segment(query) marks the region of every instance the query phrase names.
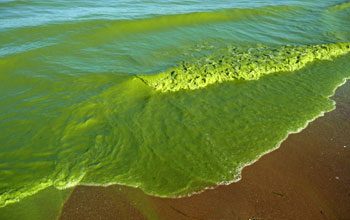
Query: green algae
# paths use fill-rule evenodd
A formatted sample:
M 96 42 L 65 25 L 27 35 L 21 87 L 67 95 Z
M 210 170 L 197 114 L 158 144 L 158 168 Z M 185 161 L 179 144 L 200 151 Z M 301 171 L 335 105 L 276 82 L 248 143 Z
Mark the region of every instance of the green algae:
M 332 6 L 331 8 L 334 9 L 342 10 L 350 8 L 350 1 L 346 1 L 346 2 Z
M 250 48 L 246 50 L 233 47 L 228 48 L 228 53 L 218 56 L 208 56 L 196 62 L 183 62 L 179 65 L 164 72 L 153 75 L 138 75 L 137 77 L 150 86 L 159 91 L 164 92 L 170 91 L 174 92 L 184 89 L 188 89 L 192 90 L 202 88 L 212 84 L 236 80 L 257 80 L 262 76 L 277 72 L 294 71 L 298 70 L 306 66 L 307 64 L 316 60 L 328 60 L 338 56 L 346 54 L 350 51 L 350 43 L 338 43 L 336 44 L 327 44 L 303 46 L 283 46 L 279 49 L 266 47 Z
M 289 133 L 298 131 L 306 126 L 309 121 L 334 108 L 334 104 L 329 98 L 337 87 L 349 76 L 349 56 L 334 58 L 348 50 L 347 43 L 321 44 L 327 42 L 350 42 L 347 7 L 329 11 L 329 3 L 324 2 L 306 3 L 302 1 L 287 5 L 247 7 L 195 13 L 191 10 L 177 14 L 170 6 L 173 15 L 125 17 L 100 18 L 39 23 L 40 19 L 54 16 L 42 16 L 41 12 L 22 7 L 23 17 L 36 19 L 19 20 L 11 13 L 21 8 L 8 9 L 5 3 L 2 12 L 3 20 L 0 32 L 0 156 L 0 208 L 0 216 L 7 216 L 1 211 L 15 210 L 23 205 L 38 212 L 32 219 L 39 219 L 40 214 L 34 203 L 27 203 L 26 200 L 41 195 L 48 198 L 55 194 L 45 193 L 45 188 L 62 190 L 78 184 L 93 185 L 108 185 L 116 183 L 140 188 L 148 194 L 165 197 L 185 196 L 219 184 L 229 183 L 239 179 L 241 168 L 253 162 L 263 154 L 275 149 Z M 165 87 L 173 88 L 175 84 L 170 79 L 175 76 L 179 78 L 179 93 L 157 92 L 146 84 L 154 82 L 167 83 Z M 200 84 L 209 85 L 208 81 L 217 85 L 198 90 Z M 94 7 L 104 2 L 84 1 Z M 62 9 L 75 10 L 70 4 L 63 4 Z M 306 58 L 293 60 L 298 52 Z M 308 46 L 267 46 L 267 45 L 310 45 Z M 170 69 L 182 60 L 186 60 L 180 66 Z M 233 60 L 239 52 L 241 61 Z M 210 73 L 204 77 L 200 68 Z M 59 209 L 62 200 L 52 207 Z M 232 1 L 227 1 L 228 8 L 232 8 Z M 180 70 L 176 75 L 169 70 Z M 265 46 L 246 46 L 258 44 Z M 224 50 L 229 45 L 236 45 Z
M 296 132 L 305 127 L 307 123 L 327 111 L 334 109 L 334 103 L 329 98 L 334 92 L 335 88 L 343 83 L 345 78 L 350 78 L 348 55 L 329 61 L 317 62 L 298 71 L 280 74 L 271 74 L 258 80 L 250 80 L 237 83 L 223 83 L 219 86 L 210 89 L 196 90 L 190 93 L 154 93 L 152 88 L 131 77 L 90 97 L 83 101 L 60 110 L 62 114 L 50 120 L 43 120 L 21 125 L 16 131 L 34 130 L 36 135 L 29 137 L 21 151 L 11 151 L 1 154 L 1 160 L 7 162 L 1 165 L 9 171 L 2 173 L 0 205 L 4 206 L 22 199 L 50 186 L 60 189 L 68 188 L 77 184 L 92 185 L 103 185 L 120 184 L 139 188 L 148 194 L 164 197 L 184 196 L 220 184 L 230 183 L 239 179 L 242 167 L 255 161 L 262 155 L 278 147 L 290 132 Z M 25 170 L 22 163 L 13 162 L 19 157 L 26 162 Z M 90 85 L 99 84 L 99 80 L 93 79 Z M 2 122 L 10 128 L 17 124 Z M 41 161 L 53 161 L 53 166 Z M 46 145 L 51 142 L 52 147 Z M 80 80 L 76 85 L 82 84 Z M 49 158 L 54 154 L 54 159 Z

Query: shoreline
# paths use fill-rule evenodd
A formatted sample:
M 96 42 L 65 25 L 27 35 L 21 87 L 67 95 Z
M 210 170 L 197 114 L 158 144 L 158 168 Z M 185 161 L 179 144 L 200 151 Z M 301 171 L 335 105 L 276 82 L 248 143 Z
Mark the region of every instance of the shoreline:
M 114 185 L 106 187 L 84 186 L 76 186 L 63 208 L 60 219 L 116 219 L 123 218 L 146 219 L 247 219 L 251 218 L 262 219 L 346 219 L 350 218 L 350 210 L 346 204 L 350 204 L 350 158 L 350 138 L 348 134 L 350 130 L 350 105 L 349 100 L 350 82 L 338 88 L 332 100 L 336 101 L 336 109 L 321 116 L 309 123 L 306 128 L 296 133 L 289 134 L 287 139 L 283 141 L 280 147 L 262 156 L 254 163 L 243 168 L 241 179 L 228 185 L 220 185 L 212 189 L 207 189 L 201 193 L 181 198 L 162 198 L 146 195 L 139 189 L 124 186 Z
M 308 127 L 310 123 L 322 117 L 326 114 L 330 112 L 335 111 L 337 103 L 332 99 L 336 94 L 337 89 L 341 87 L 345 84 L 350 84 L 350 78 L 344 78 L 342 82 L 337 85 L 333 90 L 332 95 L 328 96 L 332 101 L 334 103 L 334 107 L 330 110 L 322 111 L 316 116 L 309 120 L 305 121 L 305 124 L 296 130 L 294 131 L 289 131 L 283 139 L 279 142 L 272 148 L 258 155 L 255 159 L 248 163 L 242 165 L 239 169 L 239 173 L 238 178 L 230 181 L 217 182 L 215 186 L 206 187 L 199 191 L 195 191 L 190 194 L 182 196 L 176 197 L 177 196 L 171 197 L 167 197 L 156 195 L 147 194 L 147 195 L 162 198 L 183 198 L 190 197 L 197 194 L 200 194 L 208 190 L 216 189 L 217 187 L 225 185 L 230 185 L 230 184 L 239 182 L 242 178 L 242 170 L 247 167 L 255 163 L 260 160 L 260 158 L 280 148 L 282 143 L 287 140 L 290 135 L 299 133 Z M 85 184 L 81 185 L 77 184 L 72 184 L 73 186 L 66 187 L 57 189 L 58 190 L 70 190 L 76 187 L 80 187 L 84 186 L 91 187 L 107 187 L 116 185 L 120 185 L 117 183 L 110 183 L 103 185 L 95 184 L 97 185 L 91 184 Z M 34 195 L 41 191 L 47 190 L 49 187 L 55 187 L 51 184 L 47 186 L 35 191 L 28 196 L 26 196 L 22 199 L 33 196 Z M 6 207 L 6 205 L 15 204 L 18 201 L 12 202 L 14 201 L 10 201 L 4 206 L 0 208 Z M 128 186 L 126 187 L 139 188 L 132 186 Z

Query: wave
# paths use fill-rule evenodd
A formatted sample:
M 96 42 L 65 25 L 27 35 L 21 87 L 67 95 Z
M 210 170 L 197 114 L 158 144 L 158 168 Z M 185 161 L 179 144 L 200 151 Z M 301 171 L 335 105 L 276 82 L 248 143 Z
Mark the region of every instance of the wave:
M 36 135 L 27 137 L 21 143 L 21 148 L 12 150 L 7 153 L 2 166 L 4 182 L 0 197 L 0 207 L 16 202 L 41 190 L 51 186 L 62 190 L 79 184 L 88 185 L 103 185 L 120 184 L 139 188 L 148 194 L 164 197 L 185 196 L 217 184 L 224 184 L 239 180 L 242 167 L 255 161 L 263 154 L 277 148 L 289 133 L 297 132 L 311 120 L 334 108 L 334 103 L 328 98 L 340 84 L 344 83 L 344 79 L 349 77 L 347 55 L 336 60 L 321 62 L 310 67 L 309 71 L 297 71 L 293 74 L 271 75 L 262 79 L 238 84 L 228 84 L 204 90 L 198 90 L 188 93 L 154 93 L 151 88 L 135 78 L 130 78 L 91 97 L 84 101 L 60 110 L 60 116 L 50 121 L 43 120 L 42 126 L 35 128 L 32 123 L 41 124 L 35 120 L 18 128 L 17 132 L 32 130 Z M 16 124 L 8 123 L 10 131 Z M 29 152 L 21 151 L 24 146 Z M 20 162 L 18 158 L 25 162 L 25 166 Z
M 299 70 L 309 63 L 316 60 L 327 60 L 337 56 L 343 55 L 350 52 L 350 43 L 338 43 L 336 44 L 327 44 L 303 46 L 284 46 L 278 49 L 265 47 L 251 48 L 246 50 L 242 50 L 238 48 L 230 48 L 227 54 L 211 57 L 206 57 L 193 63 L 183 62 L 178 66 L 161 73 L 154 75 L 138 75 L 137 77 L 150 86 L 159 91 L 164 92 L 170 91 L 174 92 L 179 90 L 188 89 L 192 90 L 202 88 L 212 84 L 235 80 L 256 80 L 265 75 L 278 72 Z
M 120 37 L 132 34 L 142 33 L 152 31 L 156 31 L 174 28 L 214 23 L 219 22 L 239 21 L 252 20 L 262 22 L 272 17 L 283 17 L 283 14 L 289 11 L 304 10 L 304 8 L 300 6 L 293 6 L 282 5 L 278 6 L 265 6 L 251 9 L 251 8 L 228 9 L 212 12 L 197 12 L 193 13 L 158 16 L 150 18 L 131 20 L 116 20 L 106 23 L 101 29 L 95 29 L 93 34 L 85 36 L 95 42 L 97 42 L 109 40 L 111 38 Z
M 13 32 L 13 35 L 22 34 L 27 32 L 32 33 L 36 33 L 40 31 L 41 35 L 46 33 L 51 34 L 54 32 L 61 33 L 65 31 L 72 31 L 77 29 L 81 32 L 87 33 L 74 36 L 81 42 L 83 40 L 90 40 L 95 42 L 108 41 L 112 38 L 127 36 L 131 34 L 134 34 L 167 29 L 220 22 L 253 20 L 255 21 L 262 22 L 272 17 L 279 18 L 283 18 L 287 12 L 294 11 L 298 11 L 302 12 L 307 10 L 303 6 L 293 5 L 279 5 L 275 6 L 264 6 L 256 8 L 245 8 L 225 9 L 209 12 L 197 12 L 181 14 L 165 15 L 153 15 L 153 17 L 149 17 L 137 19 L 81 19 L 73 22 L 71 21 L 55 22 L 54 20 L 49 23 L 36 26 L 25 26 L 13 30 L 9 29 L 8 32 Z

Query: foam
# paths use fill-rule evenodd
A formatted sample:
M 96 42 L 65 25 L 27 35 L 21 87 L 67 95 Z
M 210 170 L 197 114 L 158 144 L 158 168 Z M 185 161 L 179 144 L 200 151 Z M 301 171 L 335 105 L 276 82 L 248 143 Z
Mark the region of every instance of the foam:
M 350 43 L 336 43 L 334 44 L 329 44 L 298 46 L 283 46 L 279 48 L 263 47 L 244 49 L 234 47 L 228 48 L 228 53 L 218 56 L 211 56 L 205 57 L 194 62 L 181 62 L 178 66 L 154 75 L 137 75 L 138 78 L 151 87 L 160 92 L 175 92 L 181 90 L 193 90 L 203 88 L 209 85 L 228 81 L 241 80 L 257 80 L 262 76 L 277 72 L 290 71 L 295 71 L 301 69 L 309 63 L 318 60 L 329 60 L 335 57 L 346 54 L 350 51 Z

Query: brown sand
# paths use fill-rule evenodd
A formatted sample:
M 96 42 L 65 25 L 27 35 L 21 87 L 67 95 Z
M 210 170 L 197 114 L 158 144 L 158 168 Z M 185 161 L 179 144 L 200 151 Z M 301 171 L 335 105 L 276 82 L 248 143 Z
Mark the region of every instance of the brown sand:
M 187 198 L 175 199 L 166 199 L 145 195 L 141 190 L 123 186 L 97 187 L 77 186 L 63 208 L 60 220 L 93 219 L 104 219 L 109 220 L 120 219 L 223 219 L 337 219 L 341 220 L 350 219 L 350 87 L 348 82 L 346 85 L 338 89 L 335 98 L 337 102 L 337 109 L 316 120 L 300 133 L 291 135 L 283 143 L 279 149 L 262 157 L 259 161 L 250 166 L 243 169 L 241 181 L 225 186 L 221 186 Z

